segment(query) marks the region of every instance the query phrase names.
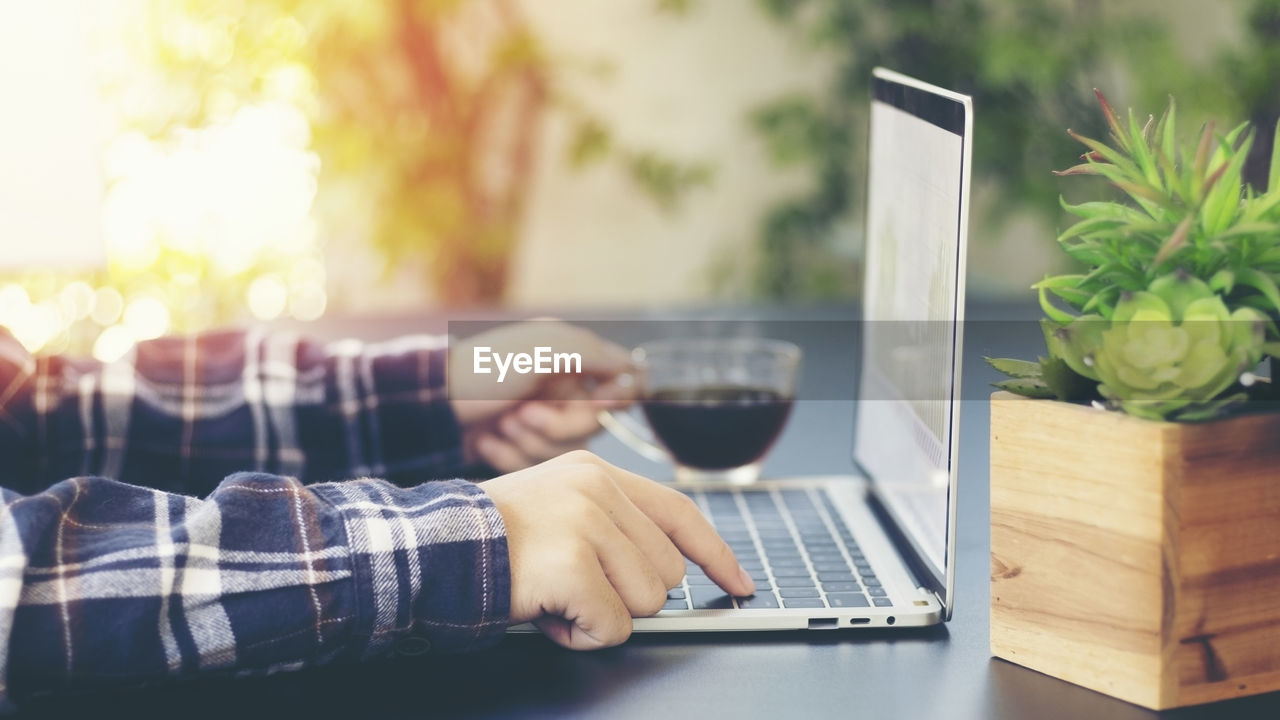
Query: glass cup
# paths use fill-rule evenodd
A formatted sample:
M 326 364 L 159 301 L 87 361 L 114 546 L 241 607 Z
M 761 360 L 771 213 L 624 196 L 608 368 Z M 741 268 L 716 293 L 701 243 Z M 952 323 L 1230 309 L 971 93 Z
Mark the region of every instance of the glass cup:
M 649 459 L 673 463 L 676 481 L 719 481 L 746 485 L 759 479 L 761 462 L 782 431 L 793 405 L 797 374 L 802 354 L 796 345 L 782 341 L 753 338 L 710 339 L 708 338 L 659 340 L 641 345 L 631 351 L 640 398 L 639 405 L 652 433 L 640 425 L 630 413 L 601 412 L 600 423 L 626 445 Z

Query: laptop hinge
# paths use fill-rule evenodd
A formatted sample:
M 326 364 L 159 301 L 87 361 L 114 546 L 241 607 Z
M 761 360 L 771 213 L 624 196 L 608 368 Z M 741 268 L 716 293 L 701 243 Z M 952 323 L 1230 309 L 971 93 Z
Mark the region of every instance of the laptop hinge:
M 942 607 L 946 607 L 946 602 L 942 599 L 945 595 L 945 579 L 936 577 L 930 567 L 922 557 L 918 549 L 906 536 L 880 498 L 874 485 L 868 494 L 868 503 L 874 515 L 905 562 L 906 568 L 918 586 L 937 598 Z

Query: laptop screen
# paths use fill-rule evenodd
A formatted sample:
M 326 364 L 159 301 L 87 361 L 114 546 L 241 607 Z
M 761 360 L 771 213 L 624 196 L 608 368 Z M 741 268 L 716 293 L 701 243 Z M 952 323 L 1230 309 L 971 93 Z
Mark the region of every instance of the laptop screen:
M 971 131 L 971 99 L 879 68 L 873 78 L 869 161 L 864 319 L 860 389 L 854 447 L 854 458 L 871 480 L 876 496 L 913 550 L 950 613 L 954 562 L 954 497 L 956 488 L 960 365 Z

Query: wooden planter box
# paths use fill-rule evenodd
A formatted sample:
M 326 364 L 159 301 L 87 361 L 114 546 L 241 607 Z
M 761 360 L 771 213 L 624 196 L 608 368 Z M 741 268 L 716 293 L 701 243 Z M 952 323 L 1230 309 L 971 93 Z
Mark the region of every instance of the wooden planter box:
M 997 392 L 991 403 L 991 651 L 995 656 L 1148 708 L 1161 709 L 1280 690 L 1280 414 L 1260 414 L 1201 424 L 1151 422 L 1085 407 Z

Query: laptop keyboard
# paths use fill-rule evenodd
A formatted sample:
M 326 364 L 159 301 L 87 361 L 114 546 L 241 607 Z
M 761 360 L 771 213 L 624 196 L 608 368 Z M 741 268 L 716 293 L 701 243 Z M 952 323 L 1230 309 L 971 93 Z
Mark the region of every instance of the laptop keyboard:
M 682 585 L 669 591 L 664 610 L 712 609 L 847 608 L 891 606 L 891 601 L 845 523 L 840 518 L 826 493 L 818 488 L 742 492 L 734 490 L 693 491 L 685 493 L 694 499 L 735 553 L 756 584 L 756 594 L 741 599 L 727 595 L 693 563 L 687 562 L 687 574 Z

